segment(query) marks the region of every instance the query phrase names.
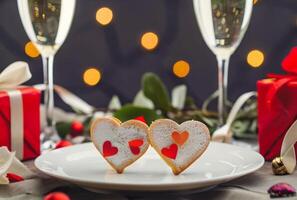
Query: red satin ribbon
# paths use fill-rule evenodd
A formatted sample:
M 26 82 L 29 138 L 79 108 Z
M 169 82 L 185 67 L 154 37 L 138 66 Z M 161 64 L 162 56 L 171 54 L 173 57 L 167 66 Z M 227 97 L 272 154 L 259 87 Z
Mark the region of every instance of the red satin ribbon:
M 278 92 L 285 86 L 289 83 L 293 81 L 297 81 L 297 47 L 294 47 L 290 52 L 285 58 L 282 63 L 282 66 L 283 70 L 287 72 L 289 74 L 268 74 L 267 77 L 270 78 L 276 79 L 273 83 L 273 87 L 269 90 L 267 95 L 267 99 L 270 99 L 269 103 L 271 108 L 272 107 L 278 104 L 282 106 L 285 111 L 287 112 L 287 111 L 283 105 L 276 101 L 279 101 L 278 96 Z
M 273 85 L 267 94 L 267 99 L 269 99 L 269 101 L 267 103 L 269 104 L 269 108 L 272 110 L 273 107 L 279 105 L 277 106 L 281 106 L 281 109 L 285 111 L 288 115 L 288 111 L 281 101 L 280 102 L 278 94 L 281 90 L 281 89 L 289 83 L 293 81 L 297 81 L 297 74 L 293 76 L 291 75 L 286 75 L 272 74 L 268 74 L 267 78 L 272 78 L 276 79 L 273 83 Z
M 290 83 L 297 81 L 297 46 L 290 51 L 287 57 L 283 60 L 282 65 L 283 70 L 288 74 L 268 74 L 267 77 L 274 79 L 270 88 L 266 94 L 266 97 L 269 110 L 269 115 L 276 116 L 275 119 L 277 120 L 279 116 L 281 119 L 285 118 L 292 119 L 292 111 L 288 110 L 289 108 L 284 99 L 285 97 L 280 96 L 280 91 Z M 271 152 L 276 152 L 278 147 L 277 143 L 283 138 L 287 131 L 280 131 L 277 136 L 275 136 L 274 140 L 269 148 L 265 148 L 266 152 L 262 154 L 266 157 L 270 156 Z M 272 122 L 269 127 L 266 131 L 280 130 L 280 124 Z
M 271 113 L 275 112 L 277 112 L 280 110 L 282 111 L 282 115 L 286 115 L 289 119 L 291 113 L 292 115 L 292 111 L 290 112 L 284 102 L 280 99 L 278 94 L 281 90 L 284 87 L 288 84 L 293 81 L 297 81 L 297 73 L 296 75 L 292 75 L 286 74 L 288 75 L 272 74 L 268 74 L 267 77 L 277 79 L 273 82 L 273 86 L 268 90 L 267 97 L 268 101 L 267 102 Z M 278 136 L 274 139 L 274 141 L 264 154 L 264 157 L 268 157 L 268 156 L 271 152 L 275 150 L 276 146 L 276 143 L 280 140 L 285 136 L 286 132 L 280 132 Z M 277 129 L 279 124 L 277 123 L 272 123 L 270 127 L 270 128 L 275 129 Z M 271 115 L 279 116 L 275 113 Z M 277 105 L 279 107 L 276 109 Z
M 295 48 L 292 48 L 288 55 L 285 58 L 282 63 L 282 67 L 284 70 L 285 71 L 289 73 L 297 76 L 297 47 L 293 47 Z

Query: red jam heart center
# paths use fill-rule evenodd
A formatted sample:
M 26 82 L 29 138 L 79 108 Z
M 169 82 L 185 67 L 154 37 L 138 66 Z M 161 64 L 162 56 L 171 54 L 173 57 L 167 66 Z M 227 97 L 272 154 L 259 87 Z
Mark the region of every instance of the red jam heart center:
M 129 141 L 129 146 L 131 151 L 134 155 L 138 155 L 140 152 L 140 146 L 142 146 L 144 142 L 142 142 L 144 141 L 140 139 L 137 139 Z
M 168 147 L 163 148 L 161 151 L 162 154 L 167 157 L 171 159 L 174 159 L 175 161 L 177 154 L 178 150 L 178 146 L 175 144 L 173 144 Z
M 181 146 L 187 141 L 189 137 L 189 133 L 186 131 L 184 131 L 180 133 L 176 131 L 172 132 L 172 135 L 171 135 L 174 142 L 180 146 Z
M 111 141 L 105 141 L 103 145 L 103 156 L 105 157 L 109 157 L 114 155 L 118 153 L 118 148 L 113 146 L 112 145 Z

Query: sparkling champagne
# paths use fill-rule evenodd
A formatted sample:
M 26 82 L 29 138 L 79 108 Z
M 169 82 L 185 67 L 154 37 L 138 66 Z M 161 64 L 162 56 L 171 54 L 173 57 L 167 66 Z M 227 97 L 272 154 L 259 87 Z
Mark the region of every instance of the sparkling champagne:
M 73 16 L 75 3 L 75 0 L 18 0 L 19 11 L 23 24 L 28 35 L 32 42 L 34 42 L 41 53 L 45 55 L 45 56 L 54 55 L 63 43 L 69 31 Z
M 44 105 L 45 109 L 44 114 L 44 124 L 41 136 L 42 142 L 42 149 L 49 149 L 54 146 L 55 142 L 59 140 L 59 135 L 57 134 L 53 112 L 54 112 L 54 95 L 53 88 L 54 90 L 53 72 L 54 56 L 65 40 L 69 31 L 72 21 L 75 9 L 76 0 L 17 0 L 19 13 L 26 32 L 31 41 L 35 44 L 41 54 L 43 65 L 44 83 L 45 87 L 44 94 Z
M 194 0 L 194 5 L 198 22 L 204 39 L 209 47 L 216 55 L 220 54 L 224 57 L 230 56 L 236 49 L 240 43 L 248 27 L 252 11 L 253 4 L 253 0 L 203 0 L 205 1 L 198 0 Z
M 223 126 L 226 120 L 227 112 L 226 102 L 228 101 L 227 95 L 228 75 L 229 63 L 230 57 L 238 47 L 248 27 L 252 12 L 253 4 L 253 0 L 193 0 L 194 5 L 194 9 L 201 33 L 207 45 L 217 57 L 218 65 L 218 104 L 219 122 L 219 126 Z

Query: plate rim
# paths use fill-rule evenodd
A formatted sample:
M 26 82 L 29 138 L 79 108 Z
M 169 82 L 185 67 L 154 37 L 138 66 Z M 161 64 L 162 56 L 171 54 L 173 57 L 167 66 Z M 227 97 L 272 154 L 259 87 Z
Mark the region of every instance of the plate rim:
M 143 190 L 157 190 L 161 191 L 164 190 L 168 190 L 168 188 L 177 187 L 173 190 L 191 189 L 198 188 L 194 186 L 196 185 L 203 184 L 207 183 L 207 185 L 212 185 L 215 183 L 221 184 L 244 176 L 254 172 L 262 168 L 265 163 L 265 160 L 261 154 L 253 150 L 242 147 L 224 143 L 214 142 L 211 141 L 210 143 L 214 143 L 220 145 L 232 146 L 233 147 L 254 153 L 261 161 L 258 165 L 248 170 L 240 172 L 236 174 L 230 174 L 226 175 L 206 181 L 198 181 L 200 180 L 189 181 L 185 183 L 174 183 L 176 182 L 168 183 L 155 183 L 151 184 L 137 183 L 110 183 L 102 181 L 90 181 L 84 180 L 74 177 L 69 177 L 49 172 L 40 168 L 38 164 L 43 157 L 47 156 L 46 154 L 53 153 L 51 152 L 61 151 L 72 148 L 78 148 L 78 146 L 85 146 L 92 145 L 92 142 L 81 144 L 75 145 L 59 149 L 56 149 L 41 155 L 35 159 L 34 164 L 37 170 L 51 177 L 72 183 L 77 185 L 88 186 L 92 185 L 96 185 L 96 188 L 109 189 L 113 189 L 118 190 L 116 189 L 132 190 L 136 191 Z M 172 176 L 176 176 L 173 173 Z M 125 188 L 129 186 L 129 189 Z

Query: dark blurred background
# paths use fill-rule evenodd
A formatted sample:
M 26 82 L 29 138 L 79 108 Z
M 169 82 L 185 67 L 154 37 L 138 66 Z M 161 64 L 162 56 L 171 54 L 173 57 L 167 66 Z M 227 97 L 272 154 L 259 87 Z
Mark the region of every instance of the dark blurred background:
M 170 90 L 176 85 L 184 83 L 188 86 L 190 95 L 194 97 L 199 106 L 217 87 L 217 66 L 215 57 L 203 41 L 196 21 L 191 0 L 78 0 L 73 24 L 68 37 L 56 56 L 54 72 L 54 79 L 55 83 L 67 88 L 91 104 L 98 107 L 106 107 L 113 94 L 118 95 L 123 103 L 132 101 L 134 96 L 140 88 L 140 81 L 143 73 L 150 71 L 159 74 Z M 256 81 L 265 77 L 268 72 L 282 73 L 281 64 L 282 59 L 297 42 L 297 0 L 259 0 L 255 5 L 250 26 L 243 41 L 231 59 L 229 83 L 229 96 L 231 100 L 236 99 L 241 93 L 256 89 Z M 24 30 L 19 17 L 16 0 L 0 0 L 0 66 L 1 70 L 9 64 L 17 60 L 23 60 L 29 63 L 34 78 L 27 84 L 34 84 L 43 82 L 41 57 L 31 58 L 24 53 L 24 46 L 29 40 Z M 160 41 L 158 48 L 151 52 L 145 51 L 139 44 L 142 33 L 152 31 L 158 34 Z M 93 87 L 85 85 L 82 75 L 85 70 L 93 66 L 99 68 L 102 73 L 102 79 L 99 84 Z M 114 15 L 113 23 L 108 26 L 103 27 L 98 24 L 95 19 L 96 10 L 105 6 L 112 8 Z M 254 49 L 258 49 L 265 53 L 265 61 L 262 67 L 256 69 L 249 66 L 246 61 L 247 54 Z M 172 74 L 172 65 L 179 60 L 186 60 L 191 66 L 190 74 L 186 78 L 180 79 Z M 61 101 L 57 98 L 57 105 L 65 108 Z

